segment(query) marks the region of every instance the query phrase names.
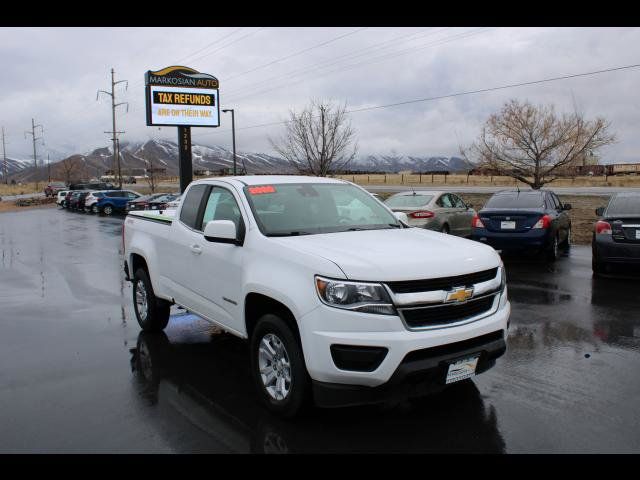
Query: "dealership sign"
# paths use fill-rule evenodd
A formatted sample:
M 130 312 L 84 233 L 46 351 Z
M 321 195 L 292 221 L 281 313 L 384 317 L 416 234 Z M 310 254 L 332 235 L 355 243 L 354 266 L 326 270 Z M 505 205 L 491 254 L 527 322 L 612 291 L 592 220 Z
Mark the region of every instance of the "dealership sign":
M 171 66 L 158 71 L 149 71 L 145 74 L 147 125 L 152 126 L 219 127 L 220 123 L 219 96 L 219 81 L 211 75 L 199 72 L 188 67 L 180 66 Z

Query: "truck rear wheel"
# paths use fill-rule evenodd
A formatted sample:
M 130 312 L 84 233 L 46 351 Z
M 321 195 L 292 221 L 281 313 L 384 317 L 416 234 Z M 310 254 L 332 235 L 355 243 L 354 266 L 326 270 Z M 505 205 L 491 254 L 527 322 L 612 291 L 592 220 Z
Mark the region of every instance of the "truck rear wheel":
M 154 293 L 149 277 L 145 269 L 139 268 L 135 273 L 133 281 L 133 301 L 136 317 L 141 328 L 145 331 L 162 331 L 167 325 L 169 320 L 170 310 L 170 303 L 165 300 L 157 298 Z
M 301 347 L 294 333 L 282 318 L 273 314 L 266 314 L 259 319 L 252 333 L 250 344 L 252 373 L 259 396 L 268 409 L 286 418 L 291 418 L 298 414 L 309 400 L 310 383 Z

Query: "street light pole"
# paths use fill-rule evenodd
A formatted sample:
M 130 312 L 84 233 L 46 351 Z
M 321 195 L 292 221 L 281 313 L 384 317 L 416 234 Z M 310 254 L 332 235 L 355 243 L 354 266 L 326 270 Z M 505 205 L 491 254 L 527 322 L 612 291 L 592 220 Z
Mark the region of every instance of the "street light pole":
M 235 132 L 235 128 L 234 109 L 226 109 L 222 110 L 224 113 L 231 112 L 232 116 L 232 135 L 233 155 L 233 171 L 234 177 L 236 174 L 236 149 Z

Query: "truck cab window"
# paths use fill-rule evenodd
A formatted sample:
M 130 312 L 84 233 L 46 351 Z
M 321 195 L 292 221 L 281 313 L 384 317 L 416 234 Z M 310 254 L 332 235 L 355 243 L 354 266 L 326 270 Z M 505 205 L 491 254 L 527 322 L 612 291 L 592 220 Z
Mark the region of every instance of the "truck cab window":
M 180 213 L 180 221 L 187 226 L 194 229 L 199 230 L 200 225 L 197 225 L 198 215 L 203 198 L 203 196 L 209 185 L 199 184 L 191 187 L 188 191 L 185 197 Z

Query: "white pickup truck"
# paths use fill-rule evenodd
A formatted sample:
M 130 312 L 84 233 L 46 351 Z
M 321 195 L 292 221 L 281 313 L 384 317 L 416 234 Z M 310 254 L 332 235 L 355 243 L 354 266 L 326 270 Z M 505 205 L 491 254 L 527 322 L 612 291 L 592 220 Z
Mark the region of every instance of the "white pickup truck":
M 251 368 L 260 397 L 272 411 L 291 417 L 311 398 L 324 407 L 380 402 L 420 395 L 487 370 L 505 352 L 510 309 L 502 260 L 492 248 L 470 240 L 407 226 L 389 209 L 359 186 L 342 180 L 297 176 L 245 176 L 201 180 L 190 183 L 177 209 L 165 213 L 129 212 L 124 223 L 125 275 L 133 284 L 134 311 L 143 330 L 161 330 L 168 324 L 170 305 L 175 303 L 235 335 L 249 340 Z

